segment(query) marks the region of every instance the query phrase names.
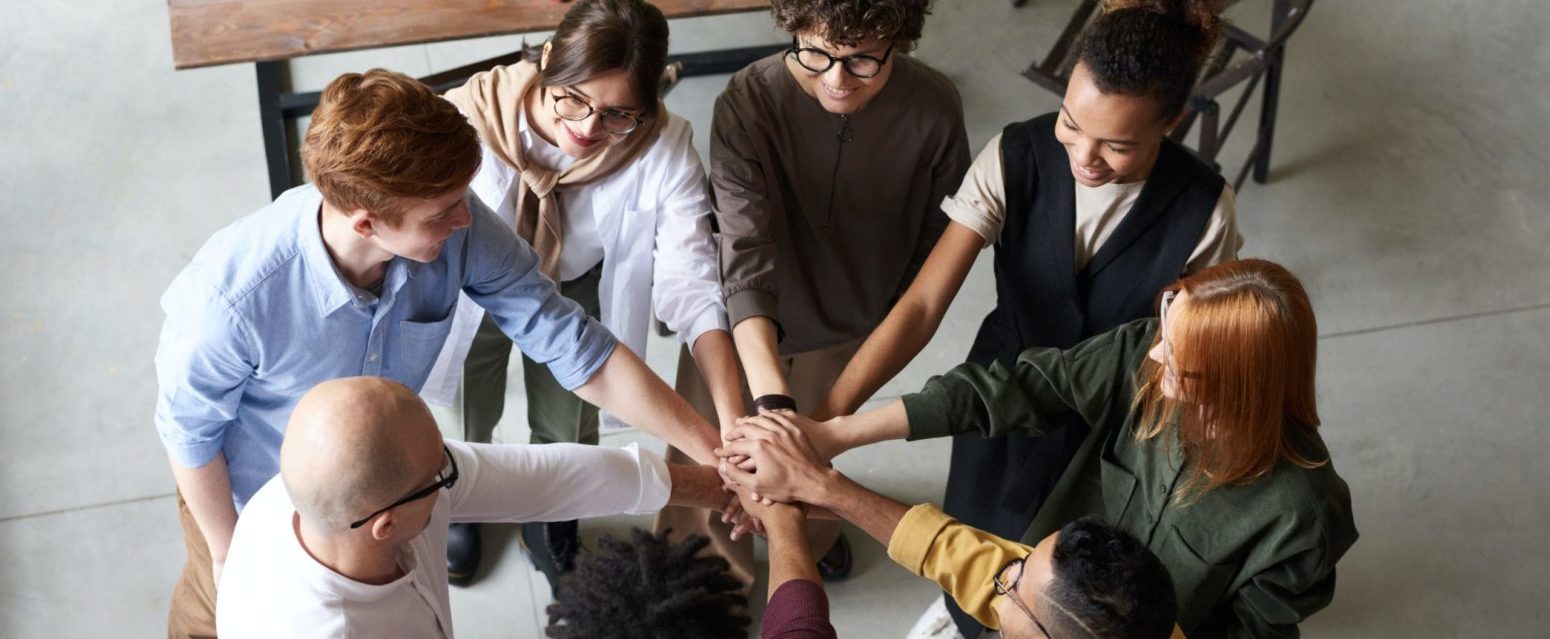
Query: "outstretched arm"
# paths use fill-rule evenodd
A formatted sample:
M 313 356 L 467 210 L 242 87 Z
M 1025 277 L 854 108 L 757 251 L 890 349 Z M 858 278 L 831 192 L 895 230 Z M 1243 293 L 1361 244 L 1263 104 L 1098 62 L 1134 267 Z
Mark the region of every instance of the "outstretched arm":
M 933 249 L 917 277 L 877 329 L 873 331 L 840 375 L 823 404 L 811 416 L 820 420 L 852 413 L 906 366 L 921 351 L 934 335 L 984 244 L 983 238 L 976 232 L 957 222 L 951 222 Z
M 603 365 L 586 383 L 575 389 L 575 393 L 582 399 L 606 410 L 623 421 L 661 438 L 681 450 L 700 463 L 713 464 L 719 461 L 712 452 L 720 439 L 715 429 L 653 373 L 633 352 L 626 348 L 615 348 Z

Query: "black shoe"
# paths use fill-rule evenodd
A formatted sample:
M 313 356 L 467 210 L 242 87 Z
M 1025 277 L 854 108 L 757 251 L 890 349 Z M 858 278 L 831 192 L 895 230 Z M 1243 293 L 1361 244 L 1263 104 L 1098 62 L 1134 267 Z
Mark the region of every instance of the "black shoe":
M 477 572 L 481 557 L 482 546 L 479 525 L 471 523 L 454 523 L 449 526 L 447 545 L 448 581 L 453 586 L 466 586 L 472 583 Z
M 529 558 L 537 569 L 544 574 L 549 583 L 554 594 L 558 594 L 560 577 L 574 569 L 576 557 L 580 549 L 579 526 L 576 520 L 560 522 L 533 522 L 522 524 L 520 538 Z
M 816 564 L 822 581 L 831 582 L 841 581 L 849 577 L 853 566 L 853 555 L 849 542 L 842 532 L 834 544 Z

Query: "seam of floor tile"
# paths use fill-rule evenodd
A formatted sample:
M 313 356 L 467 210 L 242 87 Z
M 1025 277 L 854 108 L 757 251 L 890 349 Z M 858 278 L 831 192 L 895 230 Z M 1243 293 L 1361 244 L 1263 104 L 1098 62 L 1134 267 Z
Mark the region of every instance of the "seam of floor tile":
M 1480 318 L 1550 309 L 1550 303 L 1494 310 L 1432 318 L 1381 326 L 1329 333 L 1320 335 L 1320 339 L 1335 339 L 1369 334 L 1414 327 L 1426 326 Z
M 27 519 L 79 512 L 83 511 L 131 504 L 173 497 L 174 493 L 167 493 L 143 497 L 127 499 L 47 511 L 2 517 L 0 517 L 0 524 Z

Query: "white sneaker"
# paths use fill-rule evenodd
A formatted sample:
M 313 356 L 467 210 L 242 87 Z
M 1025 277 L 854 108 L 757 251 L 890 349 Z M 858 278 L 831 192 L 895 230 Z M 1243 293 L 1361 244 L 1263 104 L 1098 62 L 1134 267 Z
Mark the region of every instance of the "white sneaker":
M 913 626 L 907 635 L 907 639 L 964 639 L 958 631 L 947 609 L 944 595 L 934 600 Z

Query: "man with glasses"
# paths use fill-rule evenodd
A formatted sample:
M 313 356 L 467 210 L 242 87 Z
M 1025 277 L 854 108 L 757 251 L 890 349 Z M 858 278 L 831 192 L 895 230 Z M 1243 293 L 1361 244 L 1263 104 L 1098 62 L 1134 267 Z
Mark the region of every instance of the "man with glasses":
M 540 256 L 467 190 L 483 157 L 477 135 L 462 112 L 418 81 L 398 73 L 374 70 L 341 75 L 325 88 L 302 145 L 301 156 L 311 183 L 289 190 L 272 203 L 216 232 L 172 282 L 161 301 L 166 314 L 156 356 L 158 392 L 154 421 L 173 468 L 188 560 L 171 599 L 170 637 L 212 637 L 217 586 L 237 516 L 251 496 L 275 475 L 284 427 L 298 398 L 318 382 L 356 375 L 382 376 L 421 390 L 450 331 L 460 293 L 488 311 L 500 328 L 530 359 L 549 368 L 558 385 L 702 459 L 710 459 L 716 432 L 606 329 L 558 291 L 540 269 Z
M 750 473 L 731 465 L 722 465 L 724 477 L 736 483 L 743 494 L 750 490 L 765 499 L 820 507 L 848 520 L 887 546 L 888 556 L 912 572 L 935 582 L 966 612 L 1007 639 L 1053 638 L 1058 639 L 1159 639 L 1182 636 L 1175 627 L 1177 607 L 1173 581 L 1159 559 L 1137 539 L 1091 515 L 1069 523 L 1031 547 L 959 523 L 931 504 L 908 506 L 871 491 L 823 463 L 802 430 L 787 418 L 793 414 L 777 410 L 743 420 L 721 453 L 747 456 L 758 470 Z M 764 518 L 771 545 L 771 584 L 781 583 L 783 592 L 776 592 L 767 610 L 766 628 L 772 611 L 796 606 L 778 599 L 802 596 L 802 590 L 777 577 L 774 567 L 783 564 L 781 553 L 804 551 L 803 545 L 789 537 L 802 529 L 779 525 L 780 518 L 793 516 L 794 509 L 776 510 L 777 504 L 762 505 L 747 499 L 750 511 Z M 802 610 L 822 609 L 809 603 Z
M 792 35 L 789 50 L 757 61 L 735 74 L 715 104 L 710 145 L 711 184 L 717 223 L 721 279 L 736 348 L 746 376 L 752 406 L 814 412 L 856 350 L 912 280 L 948 221 L 938 205 L 962 179 L 970 160 L 960 98 L 950 79 L 911 56 L 929 10 L 930 0 L 774 0 L 771 11 L 778 26 Z M 729 541 L 720 523 L 702 513 L 667 512 L 659 524 L 681 534 L 706 533 L 744 581 L 752 581 L 754 562 L 750 541 Z M 810 532 L 825 580 L 844 579 L 851 567 L 850 548 L 834 525 L 824 522 Z M 697 406 L 709 406 L 681 381 L 678 389 Z
M 305 395 L 292 413 L 280 451 L 280 475 L 255 493 L 238 522 L 228 556 L 217 607 L 218 632 L 225 637 L 352 636 L 371 637 L 453 637 L 445 556 L 449 521 L 512 522 L 654 511 L 669 503 L 714 507 L 723 492 L 712 467 L 670 465 L 632 445 L 623 450 L 571 444 L 523 445 L 470 444 L 442 438 L 426 405 L 407 386 L 382 378 L 356 377 L 323 382 Z

